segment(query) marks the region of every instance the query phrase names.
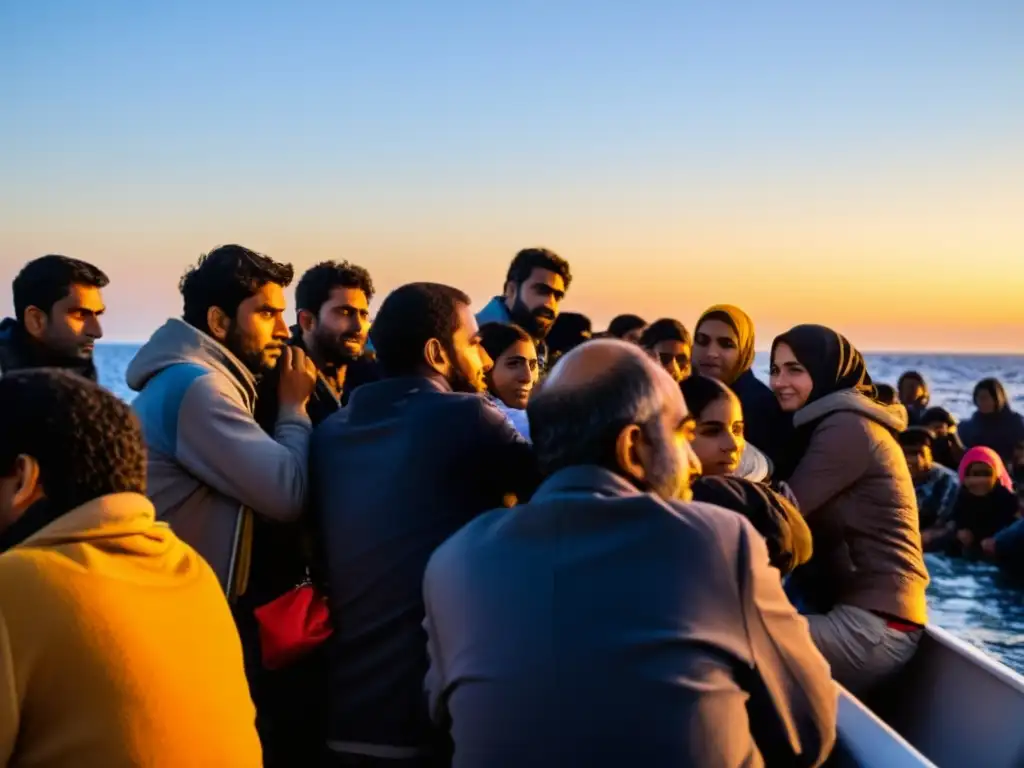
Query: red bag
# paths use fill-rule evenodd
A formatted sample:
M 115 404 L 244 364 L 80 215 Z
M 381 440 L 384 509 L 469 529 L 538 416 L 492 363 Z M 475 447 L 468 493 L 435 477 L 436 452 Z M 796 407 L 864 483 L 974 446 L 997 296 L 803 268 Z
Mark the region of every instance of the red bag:
M 254 612 L 259 627 L 262 661 L 265 668 L 275 670 L 289 665 L 323 643 L 333 632 L 326 595 L 322 594 L 307 580 L 280 597 L 258 608 Z

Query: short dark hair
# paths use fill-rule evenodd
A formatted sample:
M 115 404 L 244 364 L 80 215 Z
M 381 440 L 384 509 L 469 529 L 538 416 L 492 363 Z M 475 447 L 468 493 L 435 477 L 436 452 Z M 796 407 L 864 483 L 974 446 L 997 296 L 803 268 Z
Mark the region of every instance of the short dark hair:
M 647 324 L 645 320 L 638 316 L 633 314 L 623 314 L 615 317 L 610 323 L 607 331 L 608 335 L 618 338 L 623 338 L 627 334 L 638 329 L 646 327 Z
M 688 409 L 693 416 L 699 420 L 705 409 L 712 403 L 724 397 L 728 397 L 731 391 L 726 385 L 715 379 L 701 375 L 693 375 L 679 384 Z
M 934 437 L 930 430 L 923 427 L 911 427 L 897 435 L 900 445 L 905 448 L 919 449 L 925 447 L 932 447 L 934 439 Z
M 921 418 L 921 423 L 925 425 L 936 423 L 942 423 L 950 427 L 954 427 L 958 424 L 956 418 L 945 408 L 936 406 L 927 409 L 923 414 Z
M 101 496 L 124 492 L 146 493 L 146 453 L 140 426 L 130 406 L 91 381 L 64 369 L 39 368 L 13 372 L 0 379 L 0 475 L 10 475 L 20 454 L 31 456 L 38 462 L 41 482 L 48 500 L 60 514 Z
M 372 300 L 375 292 L 370 274 L 366 269 L 346 261 L 323 261 L 313 266 L 304 273 L 297 284 L 295 294 L 297 311 L 306 310 L 318 316 L 322 307 L 328 300 L 332 291 L 339 287 L 362 290 L 368 301 Z
M 460 305 L 470 305 L 470 298 L 460 290 L 443 284 L 421 282 L 404 285 L 394 290 L 385 298 L 370 329 L 370 338 L 384 374 L 391 377 L 415 374 L 425 363 L 424 348 L 431 337 L 449 345 L 459 325 L 458 310 Z
M 611 469 L 616 469 L 615 444 L 622 429 L 634 423 L 645 427 L 661 417 L 662 398 L 649 369 L 641 359 L 625 358 L 615 364 L 586 386 L 549 390 L 543 381 L 527 406 L 531 438 L 541 471 L 546 475 L 571 466 L 591 464 Z
M 511 346 L 519 342 L 533 342 L 532 337 L 523 329 L 519 326 L 514 324 L 495 322 L 490 322 L 481 326 L 479 330 L 482 345 L 490 358 L 495 361 Z
M 652 323 L 644 330 L 639 342 L 642 347 L 652 349 L 655 345 L 664 341 L 675 341 L 687 344 L 692 344 L 691 336 L 683 324 L 675 319 L 663 318 Z
M 557 316 L 546 338 L 546 343 L 549 351 L 553 356 L 558 356 L 567 352 L 584 342 L 590 337 L 592 330 L 592 322 L 588 317 L 582 314 L 573 312 L 563 312 Z
M 201 331 L 209 333 L 207 315 L 210 307 L 218 307 L 234 320 L 241 302 L 257 294 L 265 284 L 274 283 L 287 287 L 292 281 L 295 273 L 291 264 L 283 264 L 240 245 L 232 244 L 217 247 L 206 254 L 201 255 L 196 264 L 183 275 L 178 286 L 184 300 L 183 319 Z
M 19 273 L 13 282 L 13 294 L 15 317 L 19 322 L 23 321 L 28 308 L 34 306 L 49 315 L 55 303 L 68 296 L 72 285 L 79 284 L 104 289 L 110 282 L 106 274 L 92 264 L 62 255 L 50 254 L 28 262 Z
M 518 252 L 511 263 L 506 278 L 506 282 L 511 281 L 518 286 L 527 281 L 535 269 L 542 269 L 561 275 L 567 291 L 572 281 L 571 271 L 568 262 L 549 249 L 537 247 L 524 249 Z
M 881 403 L 887 405 L 893 405 L 899 401 L 897 390 L 891 385 L 882 383 L 875 385 L 876 391 L 876 400 Z

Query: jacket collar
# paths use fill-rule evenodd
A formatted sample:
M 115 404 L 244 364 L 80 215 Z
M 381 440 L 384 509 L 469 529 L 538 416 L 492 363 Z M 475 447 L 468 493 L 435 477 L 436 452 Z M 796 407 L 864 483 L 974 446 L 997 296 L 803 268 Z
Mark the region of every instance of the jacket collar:
M 19 546 L 29 546 L 40 547 L 87 540 L 145 533 L 154 527 L 167 525 L 155 522 L 155 511 L 153 505 L 145 496 L 135 493 L 118 493 L 100 497 L 80 506 L 61 516 L 27 538 Z
M 533 500 L 538 501 L 564 494 L 583 493 L 606 497 L 626 497 L 644 495 L 637 487 L 624 478 L 604 468 L 594 465 L 578 465 L 560 470 L 549 476 L 539 487 L 533 496 Z

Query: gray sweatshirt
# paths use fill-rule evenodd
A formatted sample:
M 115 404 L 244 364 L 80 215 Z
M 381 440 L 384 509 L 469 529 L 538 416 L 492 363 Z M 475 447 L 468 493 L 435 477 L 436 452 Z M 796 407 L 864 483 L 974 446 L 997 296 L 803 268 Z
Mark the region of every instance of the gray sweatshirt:
M 256 396 L 256 379 L 243 363 L 216 340 L 180 319 L 169 319 L 140 350 L 127 369 L 127 386 L 140 393 L 132 404 L 140 420 L 148 449 L 148 495 L 156 507 L 158 518 L 167 521 L 181 538 L 194 547 L 211 565 L 229 595 L 243 583 L 248 561 L 252 512 L 279 521 L 293 521 L 302 513 L 307 489 L 308 446 L 312 428 L 304 409 L 281 410 L 271 439 L 253 418 Z

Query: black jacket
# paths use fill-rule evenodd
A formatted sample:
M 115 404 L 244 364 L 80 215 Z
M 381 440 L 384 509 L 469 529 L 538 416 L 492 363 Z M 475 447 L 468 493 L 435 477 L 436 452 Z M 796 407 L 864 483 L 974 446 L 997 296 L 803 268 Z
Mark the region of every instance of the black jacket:
M 73 371 L 93 381 L 98 380 L 97 371 L 93 360 L 83 361 L 72 361 L 49 354 L 45 348 L 28 337 L 14 318 L 7 318 L 0 322 L 0 375 L 17 370 L 44 367 L 58 367 Z
M 334 633 L 328 641 L 330 672 L 329 738 L 335 741 L 404 749 L 428 748 L 433 741 L 422 685 L 427 666 L 423 618 L 422 579 L 432 551 L 463 525 L 488 509 L 501 506 L 512 493 L 522 498 L 535 486 L 533 451 L 499 410 L 481 395 L 453 393 L 441 378 L 411 377 L 384 380 L 359 387 L 348 405 L 316 428 L 310 450 L 312 513 L 325 547 L 331 613 L 336 620 Z

